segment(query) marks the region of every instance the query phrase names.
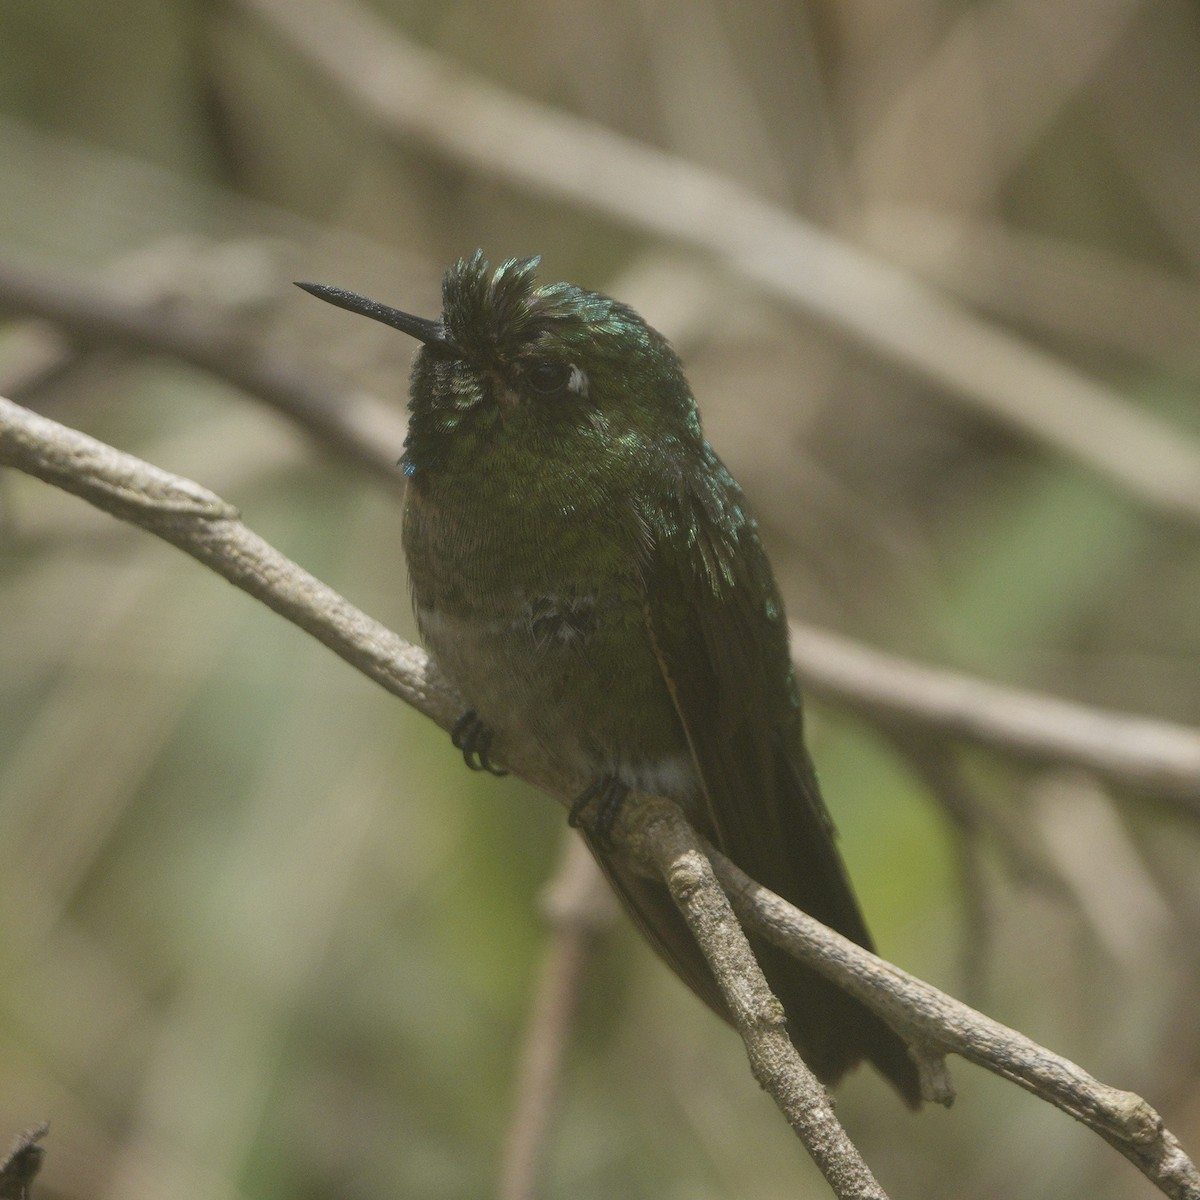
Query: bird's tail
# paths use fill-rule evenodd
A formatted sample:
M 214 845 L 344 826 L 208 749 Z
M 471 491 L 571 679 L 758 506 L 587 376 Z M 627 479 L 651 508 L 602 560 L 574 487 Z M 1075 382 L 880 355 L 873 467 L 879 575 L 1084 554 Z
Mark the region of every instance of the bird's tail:
M 867 1059 L 889 1080 L 909 1106 L 919 1108 L 921 1099 L 917 1070 L 902 1040 L 883 1020 L 857 1000 L 757 935 L 748 934 L 751 946 L 771 988 L 786 1010 L 789 1035 L 802 1057 L 822 1082 L 834 1086 L 850 1068 Z M 788 806 L 802 827 L 786 838 L 787 854 L 770 850 L 757 861 L 738 861 L 744 871 L 798 907 L 868 949 L 874 948 L 830 833 L 820 821 L 805 821 L 808 805 Z M 585 832 L 590 849 L 624 906 L 650 944 L 687 985 L 720 1016 L 731 1019 L 708 964 L 663 883 L 643 877 L 595 843 Z

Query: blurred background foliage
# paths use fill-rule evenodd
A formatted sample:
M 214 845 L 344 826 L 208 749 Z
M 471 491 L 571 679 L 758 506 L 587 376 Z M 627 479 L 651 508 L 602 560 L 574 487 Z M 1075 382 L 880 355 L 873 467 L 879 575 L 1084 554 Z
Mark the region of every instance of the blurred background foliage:
M 11 471 L 0 486 L 0 1133 L 52 1120 L 42 1198 L 459 1198 L 491 1195 L 509 1116 L 517 1050 L 543 949 L 538 897 L 561 852 L 562 812 L 515 782 L 469 776 L 441 734 L 308 639 L 170 548 Z M 479 166 L 420 130 L 397 138 L 288 34 L 290 23 L 358 21 L 361 1 L 0 0 L 0 256 L 28 267 L 67 269 L 122 296 L 238 329 L 248 342 L 402 409 L 410 345 L 295 293 L 291 278 L 328 280 L 432 316 L 445 263 L 479 245 L 494 259 L 541 252 L 544 279 L 566 278 L 622 296 L 677 341 L 715 444 L 752 495 L 793 614 L 895 651 L 1064 697 L 1195 725 L 1200 707 L 1200 531 L 975 407 L 688 248 Z M 1183 0 L 808 2 L 771 0 L 374 1 L 381 28 L 498 87 L 718 172 L 941 290 L 993 325 L 1114 391 L 1133 416 L 1200 439 L 1200 8 Z M 843 710 L 810 705 L 811 740 L 852 872 L 884 955 L 1150 1100 L 1193 1153 L 1200 1147 L 1200 907 L 1195 819 L 1148 796 L 1114 794 L 1086 776 L 963 753 L 960 805 L 930 790 L 917 758 Z M 219 491 L 271 542 L 377 617 L 411 636 L 397 494 L 210 372 L 26 319 L 0 292 L 0 392 Z M 740 1046 L 619 922 L 588 966 L 543 1193 L 563 1197 L 817 1197 L 826 1189 L 747 1072 Z M 960 1062 L 956 1107 L 910 1116 L 876 1078 L 860 1073 L 839 1092 L 841 1114 L 892 1197 L 1116 1198 L 1156 1193 L 1101 1141 L 1023 1093 Z

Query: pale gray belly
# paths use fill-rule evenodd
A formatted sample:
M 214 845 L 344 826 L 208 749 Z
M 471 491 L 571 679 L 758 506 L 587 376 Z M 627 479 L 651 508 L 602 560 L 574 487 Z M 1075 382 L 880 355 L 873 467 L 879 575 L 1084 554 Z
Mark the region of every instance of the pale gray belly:
M 696 771 L 652 658 L 607 654 L 604 621 L 585 596 L 563 603 L 541 596 L 503 613 L 460 615 L 416 603 L 417 622 L 429 651 L 494 734 L 494 755 L 502 763 L 506 744 L 519 747 L 531 742 L 553 761 L 586 779 L 613 774 L 634 788 L 684 799 L 696 793 Z

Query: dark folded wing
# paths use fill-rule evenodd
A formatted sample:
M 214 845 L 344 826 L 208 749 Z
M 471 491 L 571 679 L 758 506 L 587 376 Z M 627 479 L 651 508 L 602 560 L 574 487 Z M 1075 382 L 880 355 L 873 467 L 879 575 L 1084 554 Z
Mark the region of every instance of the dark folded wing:
M 644 571 L 646 629 L 685 731 L 704 789 L 692 818 L 706 835 L 749 875 L 813 916 L 867 948 L 873 946 L 834 842 L 834 830 L 803 743 L 800 706 L 788 655 L 786 620 L 770 568 L 736 483 L 714 459 L 715 469 L 697 481 L 681 482 L 676 494 L 644 516 L 649 535 Z M 813 1071 L 830 1084 L 864 1057 L 873 1061 L 911 1104 L 918 1101 L 917 1075 L 901 1040 L 883 1022 L 855 1000 L 761 939 L 751 939 L 769 982 L 787 1011 L 790 1034 Z M 676 926 L 659 913 L 650 916 L 645 895 L 630 894 L 635 881 L 613 879 L 647 933 L 685 979 L 715 1008 L 722 1004 L 696 948 L 682 949 Z

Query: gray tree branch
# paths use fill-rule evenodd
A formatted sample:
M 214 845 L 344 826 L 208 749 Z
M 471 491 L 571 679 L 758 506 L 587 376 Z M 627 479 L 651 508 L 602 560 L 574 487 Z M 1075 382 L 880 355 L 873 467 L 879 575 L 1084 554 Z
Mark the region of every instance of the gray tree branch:
M 497 1200 L 534 1200 L 540 1194 L 538 1186 L 558 1108 L 557 1100 L 572 1028 L 581 996 L 584 973 L 597 940 L 608 930 L 616 914 L 616 900 L 583 841 L 572 834 L 564 839 L 557 872 L 543 892 L 540 908 L 550 933 L 519 1051 L 512 1121 L 506 1134 L 498 1180 Z
M 17 1139 L 0 1165 L 0 1200 L 30 1200 L 30 1188 L 41 1167 L 45 1152 L 41 1144 L 50 1127 L 44 1123 L 24 1131 Z
M 1150 792 L 1200 817 L 1200 730 L 1128 714 L 1110 712 L 928 666 L 885 653 L 821 629 L 793 622 L 791 648 L 806 692 L 904 727 L 936 729 L 940 736 L 964 740 L 1029 762 L 1066 764 L 1085 768 L 1116 784 Z
M 405 425 L 402 414 L 372 397 L 322 384 L 320 373 L 285 356 L 266 352 L 258 336 L 249 336 L 234 314 L 210 310 L 204 319 L 174 303 L 149 304 L 129 297 L 110 284 L 86 280 L 43 264 L 31 268 L 0 256 L 0 309 L 54 322 L 77 340 L 119 344 L 152 353 L 164 353 L 218 377 L 275 408 L 327 448 L 348 457 L 392 488 L 402 485 L 394 466 Z
M 827 1092 L 801 1058 L 787 1034 L 784 1010 L 771 991 L 701 842 L 673 801 L 640 795 L 624 816 L 624 840 L 629 850 L 643 863 L 650 863 L 664 881 L 706 955 L 747 1052 L 753 1074 L 762 1088 L 770 1094 L 838 1197 L 886 1200 L 886 1196 L 836 1117 Z
M 1168 1196 L 1189 1200 L 1200 1198 L 1200 1173 L 1153 1108 L 1141 1096 L 1103 1084 L 1075 1064 L 861 948 L 762 887 L 712 847 L 706 847 L 716 873 L 742 921 L 870 1006 L 910 1042 L 940 1054 L 955 1053 L 1019 1085 L 1091 1128 L 1130 1160 Z

